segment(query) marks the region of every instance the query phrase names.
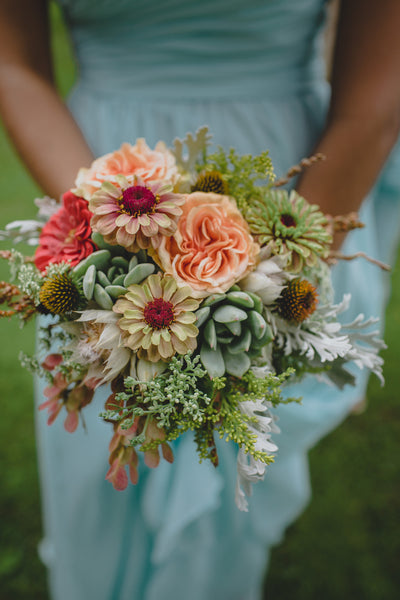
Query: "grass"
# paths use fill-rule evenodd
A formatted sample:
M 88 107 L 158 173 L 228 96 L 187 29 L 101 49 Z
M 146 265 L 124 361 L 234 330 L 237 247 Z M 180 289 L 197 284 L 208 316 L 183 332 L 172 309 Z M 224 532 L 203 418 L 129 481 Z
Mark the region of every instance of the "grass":
M 398 357 L 400 353 L 400 261 L 393 273 L 393 292 L 387 313 L 386 340 L 390 348 L 385 352 L 386 387 L 382 388 L 372 379 L 368 390 L 369 408 L 363 415 L 350 417 L 345 424 L 321 442 L 310 454 L 314 499 L 301 518 L 289 530 L 285 542 L 273 552 L 267 583 L 265 598 L 303 600 L 335 600 L 353 598 L 364 600 L 397 600 L 400 581 L 397 559 L 400 554 L 398 519 L 400 504 L 400 460 L 399 456 L 400 420 L 398 397 Z M 1 322 L 0 379 L 2 418 L 0 422 L 0 463 L 2 478 L 0 497 L 0 587 L 2 600 L 46 600 L 46 573 L 37 556 L 36 547 L 41 535 L 40 505 L 35 450 L 31 376 L 20 368 L 17 358 L 20 349 L 28 352 L 33 350 L 33 326 L 21 331 L 14 322 Z M 0 135 L 0 153 L 2 169 L 0 175 L 1 205 L 0 228 L 13 219 L 34 216 L 32 198 L 41 193 L 30 179 L 2 131 Z M 52 17 L 55 29 L 54 44 L 60 87 L 65 93 L 73 78 L 73 66 L 58 15 Z M 0 263 L 0 280 L 8 275 L 5 265 Z

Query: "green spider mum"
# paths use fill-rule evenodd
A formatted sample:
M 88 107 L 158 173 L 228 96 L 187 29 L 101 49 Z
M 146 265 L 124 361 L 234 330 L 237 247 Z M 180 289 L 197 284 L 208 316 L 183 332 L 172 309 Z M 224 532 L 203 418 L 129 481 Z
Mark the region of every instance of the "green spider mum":
M 246 213 L 246 219 L 249 224 L 252 234 L 257 235 L 257 242 L 268 247 L 274 255 L 288 255 L 289 260 L 287 269 L 298 274 L 305 266 L 311 267 L 315 265 L 319 257 L 326 258 L 332 241 L 332 237 L 326 228 L 328 222 L 323 213 L 319 211 L 317 205 L 311 205 L 295 191 L 289 193 L 285 190 L 269 189 L 262 199 L 254 201 Z

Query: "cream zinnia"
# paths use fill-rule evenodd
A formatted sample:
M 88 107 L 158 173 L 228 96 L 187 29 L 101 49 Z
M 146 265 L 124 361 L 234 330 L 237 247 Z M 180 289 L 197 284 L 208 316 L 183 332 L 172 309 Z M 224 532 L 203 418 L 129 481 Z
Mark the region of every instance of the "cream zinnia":
M 115 312 L 123 315 L 118 322 L 119 327 L 129 335 L 124 340 L 124 344 L 137 353 L 139 357 L 154 362 L 171 358 L 175 353 L 184 354 L 195 349 L 198 330 L 195 325 L 196 317 L 194 311 L 199 307 L 199 302 L 190 297 L 192 291 L 188 286 L 178 287 L 172 276 L 150 275 L 143 284 L 129 286 L 127 294 L 116 302 L 113 308 Z

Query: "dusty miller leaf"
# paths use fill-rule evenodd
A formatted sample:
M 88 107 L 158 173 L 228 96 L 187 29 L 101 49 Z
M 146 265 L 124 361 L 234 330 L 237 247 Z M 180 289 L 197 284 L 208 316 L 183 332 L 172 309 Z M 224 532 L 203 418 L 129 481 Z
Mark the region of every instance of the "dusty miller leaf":
M 179 167 L 186 171 L 193 171 L 197 160 L 198 160 L 199 155 L 205 152 L 206 148 L 209 144 L 212 136 L 208 131 L 207 125 L 199 128 L 195 134 L 187 133 L 186 137 L 182 140 L 177 137 L 174 141 L 174 150 L 171 151 L 175 156 L 178 167 Z M 184 153 L 184 148 L 186 145 L 186 153 Z

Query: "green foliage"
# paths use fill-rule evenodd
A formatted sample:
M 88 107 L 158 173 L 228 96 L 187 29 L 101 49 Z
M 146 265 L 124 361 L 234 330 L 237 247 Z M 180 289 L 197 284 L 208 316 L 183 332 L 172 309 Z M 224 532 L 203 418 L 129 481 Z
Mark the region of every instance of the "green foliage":
M 48 379 L 52 380 L 50 373 L 41 367 L 39 360 L 34 356 L 29 355 L 26 353 L 21 351 L 19 354 L 19 359 L 22 367 L 24 368 L 33 375 L 37 375 L 39 377 Z
M 47 317 L 52 319 L 52 322 L 45 326 L 44 325 L 39 328 L 38 336 L 39 346 L 39 350 L 50 351 L 52 345 L 54 341 L 58 340 L 62 342 L 66 340 L 66 333 L 59 329 L 55 327 L 54 317 Z
M 63 361 L 57 368 L 59 372 L 63 374 L 66 379 L 70 382 L 78 382 L 83 379 L 88 369 L 87 365 L 83 365 L 75 361 L 70 360 L 71 353 L 63 351 L 62 353 L 63 357 Z
M 50 278 L 67 273 L 71 272 L 71 267 L 69 263 L 65 262 L 61 262 L 57 263 L 49 263 L 46 269 L 46 278 Z
M 217 171 L 221 173 L 228 185 L 229 195 L 235 198 L 239 209 L 244 212 L 248 206 L 256 198 L 260 198 L 260 180 L 266 180 L 266 186 L 269 187 L 275 178 L 271 159 L 267 150 L 258 156 L 247 155 L 239 156 L 233 148 L 227 153 L 219 146 L 217 151 L 206 158 L 205 171 Z
M 188 355 L 173 357 L 164 372 L 149 381 L 140 381 L 132 377 L 125 378 L 125 391 L 117 394 L 117 402 L 125 403 L 125 409 L 119 417 L 113 410 L 104 413 L 105 418 L 113 420 L 124 420 L 123 428 L 128 428 L 132 425 L 135 418 L 144 416 L 155 418 L 159 427 L 166 430 L 168 440 L 176 439 L 180 434 L 189 429 L 195 429 L 204 422 L 207 408 L 210 404 L 213 391 L 213 386 L 200 362 L 199 356 L 192 357 Z
M 264 398 L 275 407 L 282 403 L 296 402 L 300 402 L 300 399 L 291 398 L 284 400 L 281 395 L 281 387 L 295 372 L 295 368 L 287 367 L 278 375 L 271 373 L 262 378 L 256 377 L 253 372 L 250 371 L 242 378 L 247 386 L 247 392 L 241 394 L 242 401 L 247 399 L 254 401 L 259 398 Z
M 18 273 L 20 269 L 25 262 L 25 258 L 23 254 L 12 248 L 10 251 L 10 256 L 8 259 L 8 264 L 10 272 L 10 279 L 13 283 L 17 279 Z
M 283 400 L 281 393 L 281 387 L 285 380 L 293 373 L 293 369 L 289 369 L 281 375 L 269 374 L 262 378 L 258 378 L 250 371 L 245 374 L 241 380 L 231 379 L 228 385 L 221 396 L 221 403 L 217 414 L 214 418 L 222 424 L 218 427 L 219 436 L 227 441 L 231 440 L 236 443 L 256 460 L 269 464 L 274 460 L 270 454 L 256 450 L 257 435 L 253 432 L 255 427 L 257 429 L 258 420 L 257 416 L 250 416 L 242 411 L 240 405 L 244 402 L 250 402 L 259 403 L 261 398 L 266 409 L 266 403 L 270 403 L 275 407 L 282 402 L 286 403 L 300 400 L 291 398 Z M 248 427 L 252 425 L 252 430 Z
M 39 299 L 40 288 L 43 282 L 43 278 L 40 272 L 32 262 L 20 252 L 11 248 L 8 260 L 8 264 L 10 272 L 10 281 L 12 282 L 17 281 L 19 287 L 22 293 L 27 295 L 33 298 L 35 304 L 39 304 L 40 300 Z
M 38 342 L 37 352 L 33 356 L 23 352 L 19 352 L 19 359 L 22 367 L 28 370 L 31 374 L 52 384 L 56 373 L 60 372 L 68 381 L 73 382 L 79 381 L 83 377 L 87 370 L 87 365 L 83 365 L 71 359 L 73 353 L 65 348 L 71 338 L 69 334 L 63 330 L 54 319 L 47 325 L 40 327 L 37 338 Z M 63 356 L 63 360 L 52 372 L 42 367 L 42 362 L 48 353 L 55 353 L 58 352 Z
M 21 266 L 18 274 L 18 278 L 19 284 L 21 291 L 33 299 L 37 306 L 40 302 L 39 295 L 41 286 L 43 279 L 39 271 L 32 263 L 28 263 Z
M 132 445 L 139 446 L 142 451 L 146 451 L 165 441 L 172 441 L 188 430 L 193 430 L 200 460 L 209 459 L 216 465 L 218 460 L 214 438 L 215 431 L 221 438 L 235 442 L 257 460 L 268 463 L 272 460 L 270 454 L 256 450 L 257 436 L 254 431 L 258 422 L 257 416 L 250 417 L 241 410 L 241 402 L 268 402 L 275 406 L 282 402 L 281 385 L 293 373 L 291 369 L 280 375 L 269 374 L 264 378 L 259 379 L 250 371 L 240 379 L 233 377 L 218 377 L 212 380 L 200 362 L 200 357 L 188 355 L 173 357 L 164 372 L 148 382 L 139 381 L 133 377 L 124 378 L 125 391 L 117 394 L 115 408 L 102 413 L 102 417 L 108 420 L 120 423 L 123 429 L 130 429 L 138 418 L 144 420 L 143 427 L 138 427 L 138 435 L 131 440 Z M 160 438 L 148 440 L 146 436 L 146 429 L 149 423 L 154 420 L 160 430 Z
M 241 399 L 239 394 L 223 399 L 219 413 L 219 417 L 224 424 L 218 430 L 220 438 L 228 442 L 232 440 L 233 442 L 237 443 L 239 447 L 243 447 L 245 452 L 253 456 L 255 460 L 258 460 L 266 464 L 270 464 L 273 460 L 272 456 L 260 451 L 257 451 L 255 447 L 257 441 L 257 437 L 249 428 L 249 424 L 255 424 L 255 421 L 250 417 L 242 413 L 239 407 L 239 403 Z

